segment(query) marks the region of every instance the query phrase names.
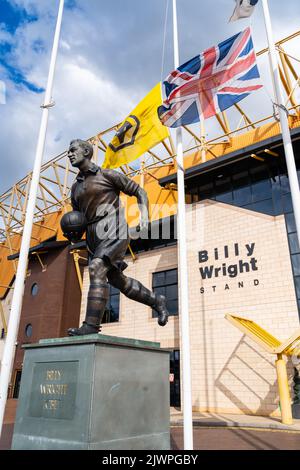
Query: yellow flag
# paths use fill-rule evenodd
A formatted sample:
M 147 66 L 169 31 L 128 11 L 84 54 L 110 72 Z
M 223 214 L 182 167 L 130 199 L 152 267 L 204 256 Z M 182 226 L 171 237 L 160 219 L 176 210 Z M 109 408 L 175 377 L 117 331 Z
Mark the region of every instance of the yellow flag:
M 158 107 L 162 105 L 161 84 L 158 83 L 123 122 L 116 133 L 106 150 L 104 162 L 102 168 L 117 168 L 134 160 L 169 136 L 169 129 L 160 123 L 157 112 Z

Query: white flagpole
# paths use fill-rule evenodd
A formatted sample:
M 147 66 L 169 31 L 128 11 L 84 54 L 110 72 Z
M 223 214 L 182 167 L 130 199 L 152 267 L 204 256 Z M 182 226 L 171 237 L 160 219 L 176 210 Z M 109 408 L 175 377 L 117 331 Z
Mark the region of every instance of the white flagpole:
M 180 292 L 181 337 L 181 342 L 182 346 L 181 350 L 183 381 L 183 408 L 184 430 L 184 450 L 193 450 L 193 432 L 192 409 L 191 375 L 190 352 L 189 308 L 188 289 L 187 251 L 186 234 L 185 192 L 184 179 L 184 172 L 182 134 L 182 129 L 180 127 L 176 129 L 177 151 L 177 176 L 178 198 L 177 228 L 178 248 L 178 265 Z M 179 50 L 176 0 L 173 0 L 173 27 L 174 49 L 174 62 L 175 68 L 179 68 Z
M 294 214 L 299 245 L 300 247 L 300 193 L 296 167 L 288 120 L 287 114 L 282 106 L 284 106 L 284 102 L 281 89 L 280 76 L 275 46 L 273 38 L 272 28 L 269 8 L 267 0 L 262 0 L 263 10 L 267 36 L 269 49 L 269 55 L 270 65 L 276 103 L 279 105 L 278 109 L 279 113 L 282 136 L 289 181 L 291 191 L 291 195 Z
M 30 190 L 22 239 L 18 265 L 15 282 L 7 334 L 1 367 L 0 380 L 0 434 L 1 434 L 7 397 L 8 388 L 11 371 L 14 358 L 15 348 L 22 305 L 27 266 L 35 208 L 37 194 L 41 167 L 45 144 L 49 111 L 49 107 L 54 106 L 51 102 L 55 68 L 59 42 L 64 5 L 64 0 L 60 0 L 58 15 L 54 39 L 44 103 L 37 146 Z

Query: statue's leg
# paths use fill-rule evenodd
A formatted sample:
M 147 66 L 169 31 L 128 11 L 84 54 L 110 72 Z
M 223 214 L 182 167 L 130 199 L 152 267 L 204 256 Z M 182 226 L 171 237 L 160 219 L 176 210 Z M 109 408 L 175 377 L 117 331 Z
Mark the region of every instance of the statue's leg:
M 85 320 L 80 328 L 73 328 L 68 330 L 69 336 L 85 335 L 88 334 L 98 333 L 109 295 L 109 286 L 107 282 L 107 271 L 109 269 L 102 259 L 98 258 L 94 258 L 89 265 L 90 285 L 87 300 L 86 316 Z
M 167 324 L 169 313 L 167 309 L 166 302 L 166 298 L 162 295 L 156 294 L 148 289 L 144 286 L 138 281 L 134 279 L 128 277 L 118 270 L 113 268 L 108 271 L 107 275 L 108 281 L 113 287 L 117 288 L 127 297 L 138 302 L 149 306 L 156 310 L 158 314 L 158 323 L 160 326 L 164 326 Z

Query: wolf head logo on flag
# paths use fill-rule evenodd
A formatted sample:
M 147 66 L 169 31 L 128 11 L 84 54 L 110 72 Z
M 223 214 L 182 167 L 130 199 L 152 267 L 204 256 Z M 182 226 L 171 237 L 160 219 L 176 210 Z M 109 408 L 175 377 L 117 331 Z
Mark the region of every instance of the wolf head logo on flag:
M 130 115 L 126 120 L 119 130 L 115 133 L 115 139 L 109 145 L 110 149 L 114 152 L 116 152 L 134 144 L 136 136 L 139 130 L 140 126 L 140 120 L 134 115 Z
M 242 18 L 246 18 L 251 16 L 254 10 L 255 6 L 258 2 L 258 0 L 236 0 L 236 6 L 232 16 L 231 17 L 229 21 L 232 22 Z

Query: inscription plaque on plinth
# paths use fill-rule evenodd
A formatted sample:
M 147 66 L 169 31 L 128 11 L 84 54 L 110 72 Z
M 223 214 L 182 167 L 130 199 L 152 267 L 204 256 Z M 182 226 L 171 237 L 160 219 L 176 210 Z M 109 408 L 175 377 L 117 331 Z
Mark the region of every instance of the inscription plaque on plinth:
M 98 335 L 46 340 L 41 340 L 38 344 L 26 346 L 20 393 L 13 438 L 12 449 L 75 449 L 136 450 L 141 449 L 170 450 L 169 421 L 169 352 L 161 349 L 157 343 Z
M 78 361 L 72 361 L 68 362 L 38 363 L 34 365 L 31 394 L 29 400 L 29 416 L 34 417 L 41 417 L 53 419 L 73 419 L 75 409 L 76 387 L 78 379 Z

